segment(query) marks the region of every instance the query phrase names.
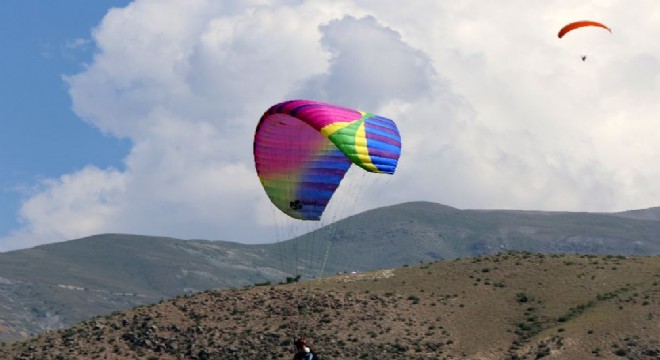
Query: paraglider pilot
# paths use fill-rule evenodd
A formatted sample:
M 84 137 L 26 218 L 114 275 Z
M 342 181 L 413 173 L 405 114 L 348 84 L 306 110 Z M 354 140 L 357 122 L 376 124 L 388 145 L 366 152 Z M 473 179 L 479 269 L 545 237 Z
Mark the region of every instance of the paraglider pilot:
M 306 345 L 306 341 L 302 338 L 298 338 L 294 343 L 296 350 L 293 360 L 319 360 L 318 356 Z

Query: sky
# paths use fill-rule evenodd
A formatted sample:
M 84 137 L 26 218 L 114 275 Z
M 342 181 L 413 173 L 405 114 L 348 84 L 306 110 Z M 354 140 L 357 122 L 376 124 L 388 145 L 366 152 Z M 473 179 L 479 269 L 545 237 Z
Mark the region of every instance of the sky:
M 654 0 L 624 1 L 504 0 L 496 2 L 416 0 L 405 5 L 393 0 L 252 0 L 230 1 L 206 0 L 64 0 L 60 1 L 10 0 L 0 4 L 0 43 L 4 49 L 0 67 L 0 252 L 106 233 L 123 233 L 256 243 L 281 241 L 287 221 L 268 201 L 254 170 L 252 143 L 256 124 L 267 107 L 290 98 L 312 99 L 356 108 L 393 119 L 400 129 L 403 147 L 396 174 L 368 176 L 352 169 L 332 203 L 335 213 L 325 223 L 369 209 L 411 201 L 431 201 L 463 209 L 504 209 L 611 212 L 660 206 L 660 118 L 660 42 L 660 5 Z M 603 22 L 613 29 L 584 28 L 558 39 L 558 30 L 569 22 L 586 19 Z

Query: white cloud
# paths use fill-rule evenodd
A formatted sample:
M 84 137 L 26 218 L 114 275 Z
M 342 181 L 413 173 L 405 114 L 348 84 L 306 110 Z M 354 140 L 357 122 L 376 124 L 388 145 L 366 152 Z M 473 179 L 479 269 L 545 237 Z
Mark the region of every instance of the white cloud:
M 89 166 L 73 174 L 63 176 L 58 179 L 46 180 L 41 184 L 42 190 L 23 203 L 20 214 L 24 226 L 3 239 L 1 243 L 3 249 L 11 249 L 35 246 L 47 242 L 51 239 L 58 241 L 86 236 L 97 233 L 101 229 L 107 228 L 116 218 L 122 207 L 122 197 L 125 187 L 126 175 L 113 169 L 103 170 Z
M 330 65 L 325 73 L 308 78 L 296 92 L 293 97 L 307 97 L 358 108 L 375 109 L 391 100 L 416 101 L 429 95 L 435 76 L 430 60 L 425 54 L 402 41 L 397 32 L 378 23 L 374 17 L 370 16 L 359 19 L 348 16 L 338 20 L 333 20 L 329 23 L 320 27 L 322 34 L 321 43 L 330 53 Z
M 353 184 L 371 183 L 360 190 L 362 202 L 351 206 L 353 211 L 405 201 L 430 200 L 462 208 L 509 208 L 587 211 L 614 211 L 660 205 L 660 190 L 655 183 L 660 173 L 660 129 L 657 125 L 660 65 L 657 23 L 660 10 L 652 0 L 638 1 L 634 7 L 622 0 L 531 2 L 526 0 L 441 2 L 420 0 L 401 7 L 400 1 L 363 0 L 327 2 L 262 0 L 241 2 L 137 0 L 125 8 L 110 11 L 93 33 L 98 52 L 83 72 L 66 78 L 77 115 L 109 135 L 130 138 L 134 145 L 122 171 L 89 167 L 46 183 L 42 191 L 25 201 L 21 214 L 25 226 L 0 241 L 4 250 L 105 232 L 121 232 L 253 242 L 273 241 L 273 226 L 282 219 L 273 211 L 253 171 L 252 136 L 257 120 L 269 105 L 291 97 L 313 98 L 356 107 L 395 119 L 403 136 L 403 153 L 397 174 L 391 177 L 356 175 Z M 589 29 L 558 40 L 556 31 L 568 22 L 588 18 L 604 21 L 614 33 Z M 343 193 L 336 202 L 351 198 Z

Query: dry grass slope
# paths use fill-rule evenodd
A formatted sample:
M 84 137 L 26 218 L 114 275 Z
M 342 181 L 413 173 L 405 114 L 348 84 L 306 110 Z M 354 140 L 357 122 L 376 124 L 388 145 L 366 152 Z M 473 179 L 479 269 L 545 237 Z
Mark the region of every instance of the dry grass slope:
M 90 320 L 60 331 L 45 333 L 33 339 L 0 347 L 0 358 L 7 359 L 289 359 L 292 353 L 291 342 L 294 333 L 304 333 L 324 359 L 578 359 L 601 358 L 660 359 L 660 257 L 637 257 L 503 253 L 495 255 L 410 266 L 397 269 L 350 275 L 340 275 L 310 282 L 219 291 L 207 291 Z

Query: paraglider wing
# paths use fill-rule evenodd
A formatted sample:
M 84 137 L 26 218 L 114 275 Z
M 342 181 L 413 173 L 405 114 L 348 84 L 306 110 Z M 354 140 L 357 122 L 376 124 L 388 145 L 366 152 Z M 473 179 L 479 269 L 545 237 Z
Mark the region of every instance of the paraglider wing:
M 590 21 L 584 20 L 586 21 L 581 21 L 573 22 L 564 26 L 558 33 L 558 37 L 561 38 L 569 32 L 576 29 L 588 26 L 593 26 L 600 27 L 607 30 L 611 33 L 611 29 L 605 25 L 599 22 L 594 21 Z
M 401 147 L 401 140 L 397 127 L 392 120 L 376 115 L 334 105 L 305 100 L 291 100 L 273 106 L 264 113 L 257 126 L 254 138 L 253 151 L 257 174 L 272 203 L 283 212 L 294 218 L 304 220 L 319 220 L 322 214 L 351 164 L 355 164 L 367 171 L 375 173 L 393 174 L 397 165 Z

